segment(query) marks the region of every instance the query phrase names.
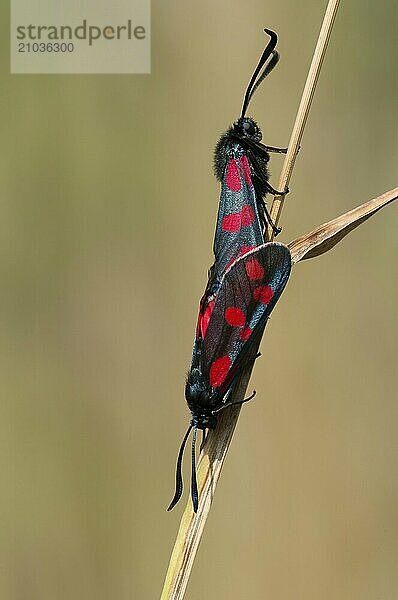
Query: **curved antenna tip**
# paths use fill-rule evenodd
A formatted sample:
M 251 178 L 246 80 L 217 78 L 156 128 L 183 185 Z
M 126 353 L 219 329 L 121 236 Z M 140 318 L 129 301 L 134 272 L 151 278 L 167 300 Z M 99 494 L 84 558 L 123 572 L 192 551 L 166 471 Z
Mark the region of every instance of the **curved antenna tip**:
M 170 504 L 167 509 L 167 511 L 171 511 L 178 502 L 181 497 L 183 491 L 182 468 L 182 461 L 185 445 L 189 434 L 192 428 L 192 424 L 191 423 L 185 434 L 182 442 L 180 448 L 178 455 L 176 469 L 176 482 L 175 493 L 173 498 Z
M 241 118 L 244 118 L 251 98 L 254 92 L 266 76 L 270 73 L 277 63 L 279 59 L 279 55 L 275 50 L 278 38 L 276 33 L 272 30 L 265 28 L 263 29 L 271 38 L 263 52 L 250 80 L 245 93 L 241 113 Z M 271 59 L 267 65 L 267 61 L 271 56 Z
M 269 35 L 273 44 L 273 47 L 275 47 L 278 40 L 278 36 L 276 32 L 270 29 L 266 28 L 264 28 L 263 31 Z
M 266 28 L 264 28 L 263 31 L 267 33 L 272 37 L 274 36 L 278 37 L 277 36 L 276 32 L 270 29 Z

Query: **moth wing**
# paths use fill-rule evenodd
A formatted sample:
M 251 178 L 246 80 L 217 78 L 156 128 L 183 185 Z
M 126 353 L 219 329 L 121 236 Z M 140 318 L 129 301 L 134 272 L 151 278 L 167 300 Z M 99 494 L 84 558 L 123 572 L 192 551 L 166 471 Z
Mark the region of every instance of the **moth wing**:
M 201 370 L 212 388 L 227 389 L 233 378 L 244 363 L 249 349 L 262 332 L 268 318 L 285 287 L 291 271 L 291 255 L 287 246 L 277 243 L 266 243 L 236 260 L 226 272 L 222 280 L 201 346 Z
M 236 259 L 252 249 L 264 244 L 263 230 L 254 188 L 251 177 L 251 170 L 247 156 L 244 154 L 236 158 L 232 158 L 226 163 L 224 174 L 222 179 L 218 214 L 213 248 L 215 257 L 214 269 L 216 277 L 219 281 L 228 268 Z

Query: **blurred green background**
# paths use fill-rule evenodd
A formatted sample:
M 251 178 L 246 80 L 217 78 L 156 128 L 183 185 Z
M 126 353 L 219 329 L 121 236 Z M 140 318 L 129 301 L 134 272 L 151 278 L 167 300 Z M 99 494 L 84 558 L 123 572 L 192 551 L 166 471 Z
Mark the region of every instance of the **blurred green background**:
M 238 115 L 245 87 L 266 40 L 261 28 L 268 26 L 279 32 L 280 65 L 255 95 L 250 112 L 262 128 L 266 144 L 287 145 L 326 2 L 233 1 L 152 2 L 152 75 L 18 76 L 9 74 L 9 12 L 3 1 L 1 21 L 1 357 L 1 598 L 9 600 L 147 600 L 158 598 L 183 506 L 165 513 L 173 491 L 176 453 L 188 420 L 183 393 L 200 297 L 212 259 L 211 250 L 219 187 L 212 173 L 212 152 L 218 136 Z M 391 204 L 324 257 L 298 265 L 268 328 L 250 387 L 258 389 L 256 400 L 243 409 L 186 594 L 190 600 L 240 599 L 389 600 L 398 597 L 397 378 L 396 374 L 397 208 Z M 397 185 L 396 1 L 355 0 L 341 4 L 283 215 L 281 241 L 287 241 Z M 277 184 L 282 158 L 272 157 L 272 183 Z

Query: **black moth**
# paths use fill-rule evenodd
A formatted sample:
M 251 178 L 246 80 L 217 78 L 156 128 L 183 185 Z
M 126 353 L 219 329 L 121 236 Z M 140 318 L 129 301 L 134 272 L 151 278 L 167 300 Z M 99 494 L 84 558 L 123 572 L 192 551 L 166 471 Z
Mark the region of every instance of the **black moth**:
M 265 243 L 264 236 L 267 221 L 272 225 L 264 200 L 265 193 L 282 194 L 269 185 L 267 165 L 270 152 L 286 152 L 286 150 L 261 144 L 262 135 L 256 123 L 245 115 L 250 100 L 257 87 L 276 65 L 279 57 L 275 49 L 277 36 L 272 30 L 264 29 L 272 37 L 264 51 L 249 83 L 244 98 L 241 116 L 221 137 L 215 149 L 214 167 L 216 176 L 222 184 L 214 243 L 215 262 L 210 270 L 205 292 L 201 300 L 191 366 L 186 382 L 185 395 L 192 418 L 180 448 L 177 461 L 175 495 L 168 508 L 172 509 L 181 497 L 183 486 L 181 469 L 183 453 L 189 434 L 193 430 L 192 442 L 191 493 L 194 511 L 198 509 L 198 496 L 195 453 L 197 430 L 213 429 L 216 425 L 218 412 L 233 404 L 230 400 L 241 373 L 254 359 L 251 352 L 261 338 L 268 318 L 287 282 L 291 267 L 290 249 L 280 243 Z

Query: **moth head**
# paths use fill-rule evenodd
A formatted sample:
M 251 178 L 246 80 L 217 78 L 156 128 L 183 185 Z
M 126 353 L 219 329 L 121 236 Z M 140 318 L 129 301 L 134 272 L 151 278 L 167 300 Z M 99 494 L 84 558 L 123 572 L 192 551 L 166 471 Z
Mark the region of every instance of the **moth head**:
M 210 428 L 211 430 L 215 426 L 217 419 L 212 413 L 212 409 L 214 400 L 214 394 L 212 390 L 206 382 L 199 368 L 195 367 L 189 372 L 186 383 L 185 392 L 187 402 L 192 414 L 192 425 L 200 429 Z
M 217 417 L 215 415 L 204 412 L 199 414 L 195 414 L 192 419 L 192 424 L 199 429 L 214 429 L 216 425 L 217 421 Z
M 233 128 L 233 133 L 239 137 L 239 138 L 251 140 L 255 142 L 260 142 L 262 138 L 262 134 L 258 126 L 254 120 L 248 117 L 241 117 L 234 123 Z

